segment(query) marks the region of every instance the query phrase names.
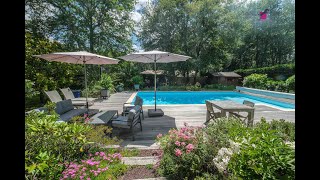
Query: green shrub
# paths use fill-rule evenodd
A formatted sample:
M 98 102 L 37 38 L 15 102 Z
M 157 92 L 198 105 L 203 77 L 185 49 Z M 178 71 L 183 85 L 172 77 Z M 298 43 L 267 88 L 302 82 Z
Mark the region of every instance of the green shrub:
M 32 98 L 34 96 L 39 94 L 40 93 L 33 88 L 34 84 L 35 83 L 27 79 L 25 79 L 25 97 L 28 98 Z
M 287 84 L 283 81 L 277 81 L 277 85 L 276 86 L 275 91 L 283 92 L 287 92 Z
M 281 65 L 277 65 L 268 67 L 256 68 L 244 69 L 240 69 L 233 71 L 239 74 L 243 77 L 248 76 L 252 74 L 267 74 L 269 78 L 274 78 L 279 75 L 283 75 L 283 76 L 287 77 L 291 76 L 295 74 L 295 64 L 279 64 Z
M 56 106 L 56 103 L 49 101 L 43 106 L 48 110 L 48 114 L 57 114 L 55 110 Z
M 110 92 L 114 92 L 115 90 L 113 83 L 114 83 L 111 77 L 111 76 L 108 75 L 104 73 L 101 76 L 100 82 L 99 80 L 97 83 L 97 84 L 101 86 L 103 90 L 104 89 L 110 90 Z
M 120 144 L 121 142 L 121 140 L 116 137 L 111 138 L 110 135 L 112 132 L 112 128 L 108 127 L 109 126 L 99 125 L 92 125 L 92 126 L 91 130 L 86 133 L 85 135 L 88 140 L 88 141 L 97 143 L 103 145 L 111 145 Z
M 275 91 L 278 83 L 277 82 L 277 81 L 272 80 L 268 80 L 266 83 L 266 89 L 271 91 Z
M 244 87 L 255 88 L 262 89 L 266 89 L 266 85 L 268 81 L 268 80 L 271 81 L 268 78 L 266 74 L 252 74 L 250 75 L 245 77 L 243 81 L 243 85 Z
M 186 90 L 189 91 L 200 91 L 201 90 L 201 86 L 200 83 L 197 82 L 195 85 L 190 85 L 186 86 Z
M 289 178 L 294 179 L 294 149 L 291 142 L 294 141 L 294 123 L 286 122 L 283 120 L 274 120 L 270 123 L 267 123 L 264 118 L 252 127 L 248 127 L 236 118 L 219 118 L 214 121 L 209 123 L 205 128 L 195 128 L 186 126 L 178 130 L 171 129 L 167 135 L 159 134 L 157 140 L 163 150 L 163 154 L 160 163 L 157 163 L 159 174 L 165 176 L 169 179 L 264 179 Z M 192 150 L 188 150 L 187 145 L 192 144 Z
M 139 75 L 135 75 L 137 76 L 133 76 L 131 79 L 133 84 L 140 84 L 140 86 L 143 82 L 143 77 Z
M 295 141 L 295 124 L 292 122 L 285 121 L 284 119 L 277 120 L 273 120 L 269 123 L 265 123 L 265 119 L 263 117 L 261 121 L 261 122 L 255 124 L 255 125 L 256 128 L 260 128 L 264 127 L 270 130 L 275 130 L 279 137 L 280 137 L 285 141 Z
M 186 86 L 161 86 L 157 88 L 159 89 L 157 90 L 162 91 L 185 91 L 186 90 Z M 149 89 L 152 90 L 153 90 L 153 88 Z
M 108 154 L 102 151 L 98 151 L 93 154 L 89 154 L 87 158 L 77 162 L 65 163 L 65 169 L 62 173 L 63 177 L 62 176 L 61 180 L 70 179 L 85 179 L 90 178 L 94 180 L 115 179 L 126 171 L 127 167 L 127 166 L 121 163 L 121 161 L 122 155 L 118 153 L 110 154 Z
M 186 126 L 178 130 L 171 129 L 168 134 L 162 137 L 158 135 L 159 139 L 158 140 L 162 149 L 164 153 L 159 166 L 158 173 L 172 179 L 192 179 L 198 175 L 202 172 L 207 160 L 206 154 L 207 154 L 206 150 L 203 143 L 197 143 L 203 141 L 203 137 L 200 128 L 194 128 L 184 125 Z
M 49 115 L 43 112 L 32 112 L 25 118 L 25 175 L 27 178 L 46 179 L 57 179 L 63 169 L 62 162 L 69 162 L 84 156 L 84 148 L 88 143 L 88 142 L 84 134 L 92 129 L 89 126 L 80 124 L 70 124 L 63 122 L 60 123 L 56 122 L 58 118 L 57 114 Z
M 285 82 L 288 89 L 288 91 L 293 91 L 294 93 L 295 89 L 295 75 L 294 75 L 290 77 L 285 81 L 287 82 Z
M 230 85 L 216 84 L 209 84 L 211 85 L 206 85 L 205 84 L 204 89 L 213 90 L 234 90 L 235 88 L 235 86 L 234 85 Z
M 285 142 L 276 130 L 270 130 L 270 124 L 263 120 L 259 125 L 254 128 L 248 128 L 244 135 L 245 136 L 236 137 L 234 140 L 240 144 L 240 151 L 233 154 L 228 164 L 228 170 L 232 175 L 236 179 L 240 178 L 243 179 L 295 179 L 295 151 L 293 147 Z

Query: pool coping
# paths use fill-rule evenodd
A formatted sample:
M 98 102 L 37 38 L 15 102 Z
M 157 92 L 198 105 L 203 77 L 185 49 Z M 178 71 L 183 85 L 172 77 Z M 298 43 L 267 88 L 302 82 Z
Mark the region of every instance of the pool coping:
M 280 101 L 281 102 L 293 104 L 295 105 L 295 103 L 293 103 L 281 100 L 274 97 L 264 96 L 259 94 L 257 95 L 253 93 L 249 93 L 239 92 L 235 90 L 233 91 L 221 90 L 223 91 L 216 91 L 212 90 L 214 91 L 156 91 L 159 92 L 235 92 L 250 95 L 264 98 L 272 100 Z M 283 111 L 295 111 L 295 107 L 294 109 L 287 108 L 283 108 L 267 104 L 256 103 L 256 105 L 262 105 L 273 108 Z M 183 106 L 190 105 L 199 106 L 206 105 L 204 104 L 157 104 L 157 106 Z M 136 91 L 138 92 L 134 92 L 127 101 L 126 103 L 132 103 L 132 102 L 134 98 L 138 93 L 139 92 L 155 92 L 153 91 Z M 154 104 L 149 104 L 151 105 L 143 105 L 146 106 L 154 106 Z
M 172 107 L 177 106 L 205 106 L 205 104 L 157 104 L 157 108 L 159 106 L 174 106 Z M 256 105 L 260 105 L 269 107 L 283 111 L 295 111 L 295 109 L 290 109 L 282 108 L 270 105 L 263 104 L 259 103 L 254 104 Z M 154 104 L 149 104 L 147 105 L 142 105 L 145 106 L 154 106 Z

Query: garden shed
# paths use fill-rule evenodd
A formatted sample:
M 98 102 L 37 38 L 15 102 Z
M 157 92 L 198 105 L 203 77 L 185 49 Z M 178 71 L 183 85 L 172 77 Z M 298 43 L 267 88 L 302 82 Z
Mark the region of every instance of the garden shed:
M 241 83 L 242 76 L 234 72 L 214 72 L 216 73 L 212 73 L 213 77 L 213 83 L 228 85 L 240 85 Z

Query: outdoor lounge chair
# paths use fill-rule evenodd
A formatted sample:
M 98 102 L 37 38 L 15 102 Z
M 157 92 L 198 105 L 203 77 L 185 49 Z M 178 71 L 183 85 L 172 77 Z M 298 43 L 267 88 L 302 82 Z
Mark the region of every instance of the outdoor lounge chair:
M 71 89 L 68 87 L 69 88 L 64 88 L 59 90 L 63 93 L 65 100 L 70 99 L 73 101 L 86 101 L 86 99 L 87 98 L 83 97 L 76 98 L 73 93 Z M 88 101 L 93 101 L 97 99 L 98 98 L 88 98 Z
M 58 115 L 59 113 L 59 120 L 58 118 L 57 122 L 66 122 L 70 121 L 73 117 L 78 116 L 82 116 L 88 111 L 85 109 L 74 109 L 76 108 L 72 105 L 72 101 L 70 100 L 61 100 L 63 101 L 56 102 L 56 106 L 55 111 Z M 31 113 L 33 111 L 39 112 L 42 111 L 46 112 L 48 111 L 47 108 L 43 107 L 41 107 L 29 111 L 24 114 L 27 115 Z M 99 110 L 95 109 L 90 109 L 89 112 L 89 116 L 94 114 L 98 113 Z
M 216 118 L 220 118 L 221 116 L 221 112 L 214 112 L 214 110 L 212 105 L 213 104 L 208 101 L 208 100 L 204 101 L 206 102 L 206 107 L 209 114 L 209 116 L 205 123 L 203 124 L 207 125 L 210 121 L 211 120 L 215 120 Z
M 130 110 L 127 116 L 119 116 L 115 119 L 112 120 L 111 124 L 112 128 L 116 127 L 117 128 L 121 128 L 130 129 L 133 137 L 132 138 L 133 142 L 135 139 L 134 132 L 134 128 L 139 122 L 140 124 L 140 128 L 142 132 L 142 126 L 140 113 L 141 109 L 141 106 L 137 105 Z
M 137 105 L 139 105 L 141 107 L 141 111 L 140 112 L 142 116 L 142 119 L 144 119 L 143 108 L 143 99 L 141 97 L 137 96 L 136 97 L 134 104 L 133 106 L 131 103 L 124 103 L 123 106 L 123 114 L 121 115 L 125 115 L 124 116 L 128 114 L 131 109 Z
M 59 91 L 54 90 L 52 91 L 45 91 L 45 93 L 49 99 L 53 102 L 57 103 L 58 102 L 63 101 L 59 93 L 57 92 Z M 86 105 L 86 101 L 71 101 L 73 105 L 78 107 L 79 106 L 84 106 Z M 88 102 L 89 106 L 93 105 L 93 102 L 89 102 L 91 101 Z
M 245 123 L 245 122 L 248 118 L 249 117 L 249 113 L 248 113 L 245 115 L 240 114 L 240 112 L 229 112 L 229 116 L 234 116 L 240 119 Z M 246 100 L 245 101 L 244 99 L 243 104 L 251 107 L 254 107 L 255 105 L 254 103 Z

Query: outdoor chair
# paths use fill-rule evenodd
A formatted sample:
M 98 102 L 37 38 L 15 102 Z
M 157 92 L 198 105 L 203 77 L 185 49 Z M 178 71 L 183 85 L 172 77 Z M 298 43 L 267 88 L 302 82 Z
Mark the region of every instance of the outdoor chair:
M 139 105 L 141 107 L 141 111 L 140 112 L 142 116 L 142 119 L 144 119 L 143 108 L 143 99 L 141 97 L 137 96 L 136 97 L 134 104 L 133 106 L 131 103 L 124 103 L 123 106 L 123 114 L 121 115 L 126 116 L 128 114 L 131 109 L 137 105 Z
M 244 124 L 245 122 L 248 118 L 249 117 L 249 113 L 248 113 L 245 115 L 240 114 L 240 112 L 229 112 L 229 116 L 233 116 L 238 118 L 243 121 Z M 254 107 L 255 105 L 254 103 L 246 100 L 245 100 L 244 99 L 243 104 L 251 107 Z
M 62 101 L 63 101 L 59 93 L 57 92 L 59 91 L 54 90 L 52 91 L 45 91 L 45 93 L 50 100 L 52 102 L 56 103 Z M 86 101 L 72 101 L 71 99 L 72 104 L 77 107 L 81 106 L 85 106 L 86 105 Z M 88 105 L 90 106 L 94 104 L 93 103 L 92 101 L 88 101 Z
M 207 115 L 210 115 L 206 118 L 208 118 L 204 124 L 206 125 L 211 121 L 209 120 L 213 120 L 213 122 L 216 118 L 220 118 L 221 116 L 221 112 L 215 112 L 213 108 L 212 103 L 211 104 L 208 100 L 204 101 L 206 102 L 206 107 L 209 114 Z
M 132 138 L 133 142 L 135 140 L 134 131 L 134 127 L 138 124 L 140 123 L 140 128 L 142 132 L 142 125 L 140 113 L 141 109 L 141 106 L 137 105 L 130 110 L 127 116 L 119 116 L 111 121 L 111 126 L 112 128 L 116 127 L 117 128 L 121 128 L 130 129 L 132 134 Z
M 91 116 L 98 113 L 100 111 L 97 109 L 91 109 L 87 112 L 87 110 L 85 109 L 76 109 L 73 105 L 71 100 L 70 99 L 68 100 L 64 100 L 57 102 L 56 103 L 55 111 L 58 115 L 59 113 L 59 120 L 58 118 L 57 122 L 66 122 L 70 121 L 73 117 L 78 116 L 83 116 L 86 112 L 90 116 Z M 41 111 L 48 112 L 48 109 L 45 107 L 41 107 L 29 111 L 24 113 L 27 115 L 31 113 L 32 111 L 39 112 Z
M 59 90 L 63 93 L 65 100 L 70 99 L 73 101 L 86 101 L 86 98 L 84 97 L 80 97 L 76 98 L 73 93 L 71 89 L 68 87 L 69 88 L 64 88 Z M 88 101 L 93 101 L 97 99 L 98 98 L 89 98 L 88 96 Z

